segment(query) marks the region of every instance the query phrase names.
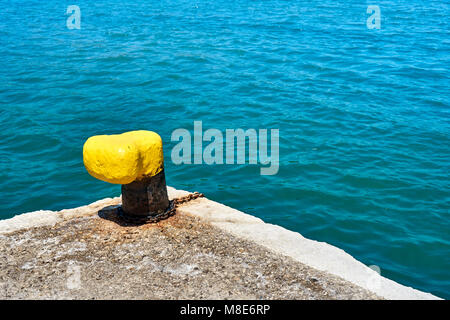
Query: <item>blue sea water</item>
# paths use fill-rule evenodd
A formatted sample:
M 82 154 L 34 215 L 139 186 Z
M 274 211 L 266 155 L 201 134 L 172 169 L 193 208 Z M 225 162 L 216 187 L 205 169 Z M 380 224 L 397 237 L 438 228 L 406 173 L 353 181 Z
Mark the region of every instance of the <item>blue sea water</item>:
M 298 232 L 307 237 L 336 245 L 366 264 L 379 266 L 383 275 L 399 282 L 450 299 L 450 224 L 449 220 L 450 124 L 449 120 L 450 6 L 448 1 L 395 0 L 357 1 L 330 0 L 310 1 L 222 1 L 169 0 L 165 1 L 116 0 L 94 1 L 77 0 L 69 1 L 0 1 L 0 198 L 0 219 L 33 210 L 70 208 L 120 194 L 120 186 L 104 183 L 89 176 L 82 163 L 82 145 L 89 136 L 144 129 L 157 131 L 164 140 L 167 183 L 175 188 L 204 192 L 207 197 Z M 204 128 L 280 129 L 280 169 L 277 175 L 261 177 L 258 165 L 173 165 L 169 154 L 176 142 L 170 140 L 172 131 L 178 128 L 193 130 L 193 121 L 202 121 Z M 381 8 L 381 30 L 366 28 L 367 6 L 375 4 Z M 66 8 L 75 4 L 81 8 L 81 30 L 68 30 Z

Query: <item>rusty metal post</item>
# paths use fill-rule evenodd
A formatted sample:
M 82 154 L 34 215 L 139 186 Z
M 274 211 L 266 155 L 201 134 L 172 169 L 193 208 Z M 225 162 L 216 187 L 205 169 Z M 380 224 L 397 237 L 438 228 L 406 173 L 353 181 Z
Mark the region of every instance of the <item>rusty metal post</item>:
M 164 169 L 161 172 L 151 177 L 144 177 L 143 179 L 134 181 L 128 184 L 122 185 L 122 210 L 126 215 L 139 217 L 154 216 L 165 212 L 169 207 L 169 201 L 168 197 Z

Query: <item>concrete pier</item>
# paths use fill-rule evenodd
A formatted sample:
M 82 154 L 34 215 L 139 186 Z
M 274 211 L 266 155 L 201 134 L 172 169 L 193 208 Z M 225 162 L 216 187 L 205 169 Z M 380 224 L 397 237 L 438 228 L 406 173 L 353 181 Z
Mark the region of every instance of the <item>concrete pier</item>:
M 437 299 L 437 297 L 399 284 L 381 276 L 343 251 L 328 244 L 307 239 L 296 233 L 275 225 L 267 224 L 257 218 L 205 198 L 196 199 L 182 205 L 175 216 L 157 223 L 136 226 L 127 224 L 117 218 L 117 208 L 122 199 L 118 198 L 104 199 L 83 207 L 58 211 L 40 211 L 19 215 L 11 219 L 0 221 L 0 299 Z M 171 199 L 184 196 L 189 193 L 168 187 L 168 192 Z

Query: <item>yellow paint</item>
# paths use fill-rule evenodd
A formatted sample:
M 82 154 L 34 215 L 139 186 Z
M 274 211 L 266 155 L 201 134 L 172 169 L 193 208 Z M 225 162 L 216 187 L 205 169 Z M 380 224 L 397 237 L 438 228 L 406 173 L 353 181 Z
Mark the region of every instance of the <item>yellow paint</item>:
M 163 159 L 162 138 L 155 132 L 141 130 L 139 131 L 132 131 L 116 135 L 102 135 L 90 137 L 85 143 L 83 149 L 83 158 L 84 164 L 89 174 L 98 179 L 115 184 L 127 184 L 145 177 L 150 177 L 159 173 L 164 168 Z

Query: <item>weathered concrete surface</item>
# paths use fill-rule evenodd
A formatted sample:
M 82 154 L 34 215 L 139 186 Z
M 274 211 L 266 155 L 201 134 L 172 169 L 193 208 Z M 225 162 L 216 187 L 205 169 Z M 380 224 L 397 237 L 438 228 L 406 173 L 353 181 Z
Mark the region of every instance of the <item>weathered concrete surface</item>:
M 265 224 L 259 219 L 206 199 L 197 199 L 183 205 L 176 216 L 155 224 L 137 226 L 127 225 L 117 220 L 115 206 L 120 203 L 120 198 L 106 199 L 84 207 L 56 212 L 44 211 L 17 216 L 8 220 L 0 221 L 0 299 L 275 299 L 376 299 L 390 296 L 384 292 L 381 296 L 351 281 L 301 261 L 301 256 L 292 252 L 293 247 L 301 245 L 303 237 L 279 227 Z M 322 248 L 325 244 L 316 242 L 316 248 L 308 247 L 318 254 L 332 254 L 326 259 L 352 267 L 344 257 Z M 404 295 L 396 298 L 433 298 L 433 296 L 395 284 L 407 290 L 393 291 Z M 170 198 L 182 196 L 187 193 L 169 188 Z M 289 242 L 287 247 L 276 247 L 283 241 Z M 292 234 L 302 238 L 296 244 Z M 267 239 L 261 242 L 260 236 Z

